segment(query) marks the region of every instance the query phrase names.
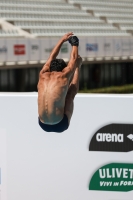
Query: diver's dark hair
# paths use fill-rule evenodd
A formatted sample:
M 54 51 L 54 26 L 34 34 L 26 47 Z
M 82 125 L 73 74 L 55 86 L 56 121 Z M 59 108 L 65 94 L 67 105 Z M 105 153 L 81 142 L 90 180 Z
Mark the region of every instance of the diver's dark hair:
M 67 66 L 64 60 L 62 59 L 55 59 L 51 61 L 50 68 L 50 72 L 54 71 L 58 71 L 57 72 L 61 71 Z

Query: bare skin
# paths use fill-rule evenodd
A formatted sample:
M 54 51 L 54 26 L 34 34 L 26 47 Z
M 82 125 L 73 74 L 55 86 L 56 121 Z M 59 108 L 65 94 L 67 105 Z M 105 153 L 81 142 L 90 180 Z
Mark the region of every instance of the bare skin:
M 51 54 L 48 60 L 44 66 L 40 73 L 38 85 L 38 111 L 39 117 L 41 121 L 42 122 L 46 124 L 56 124 L 60 122 L 65 114 L 67 115 L 69 121 L 69 123 L 71 118 L 73 110 L 73 100 L 78 90 L 79 80 L 79 68 L 82 64 L 82 60 L 80 56 L 78 56 L 78 47 L 74 46 L 72 49 L 71 53 L 70 60 L 66 68 L 61 72 L 50 72 L 50 69 L 49 69 L 51 61 L 56 58 L 59 52 L 61 45 L 69 39 L 67 38 L 72 37 L 73 33 L 68 33 L 63 36 L 51 53 Z M 73 80 L 72 78 L 73 75 Z
M 73 78 L 69 86 L 69 90 L 68 88 L 65 104 L 65 108 L 64 112 L 67 116 L 69 121 L 69 124 L 73 113 L 74 106 L 74 102 L 73 101 L 79 89 L 79 80 L 80 70 L 82 63 L 82 58 L 79 56 L 76 63 L 76 67 Z

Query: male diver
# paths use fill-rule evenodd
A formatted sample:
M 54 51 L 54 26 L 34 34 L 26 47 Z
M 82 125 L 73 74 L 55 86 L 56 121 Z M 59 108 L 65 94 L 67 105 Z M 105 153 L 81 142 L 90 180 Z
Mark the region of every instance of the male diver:
M 65 34 L 59 41 L 52 51 L 48 59 L 40 72 L 39 77 L 39 81 L 37 86 L 38 90 L 38 112 L 39 116 L 38 118 L 39 124 L 42 129 L 47 132 L 57 132 L 59 133 L 64 131 L 68 129 L 73 111 L 73 102 L 74 98 L 78 91 L 79 87 L 79 75 L 80 67 L 82 64 L 82 59 L 78 54 L 79 39 L 71 32 L 66 34 Z M 67 66 L 63 59 L 58 59 L 56 58 L 59 52 L 62 45 L 65 41 L 69 41 L 69 42 L 72 46 L 72 47 L 69 64 Z

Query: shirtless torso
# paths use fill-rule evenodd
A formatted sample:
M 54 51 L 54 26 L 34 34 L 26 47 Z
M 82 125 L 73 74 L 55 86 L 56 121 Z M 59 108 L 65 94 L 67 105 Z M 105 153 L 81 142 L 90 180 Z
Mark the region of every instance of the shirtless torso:
M 55 47 L 52 51 L 49 58 L 48 59 L 40 72 L 39 76 L 38 89 L 38 106 L 39 124 L 44 131 L 51 132 L 62 132 L 66 130 L 69 126 L 71 118 L 73 111 L 73 101 L 76 94 L 77 94 L 79 82 L 79 66 L 81 66 L 82 62 L 82 60 L 80 56 L 78 56 L 78 47 L 77 42 L 74 46 L 73 44 L 70 57 L 70 59 L 67 66 L 63 59 L 56 59 L 56 58 L 63 43 L 67 41 L 73 34 L 72 32 L 64 35 L 59 41 Z M 61 61 L 63 63 L 60 65 Z M 54 63 L 54 65 L 51 64 Z M 57 62 L 57 67 L 56 65 Z
M 44 72 L 46 73 L 41 73 L 40 76 L 38 86 L 38 111 L 40 120 L 44 123 L 49 124 L 55 124 L 59 122 L 60 122 L 63 117 L 64 113 L 64 108 L 66 95 L 68 90 L 69 82 L 68 78 L 66 77 L 64 73 L 60 72 Z

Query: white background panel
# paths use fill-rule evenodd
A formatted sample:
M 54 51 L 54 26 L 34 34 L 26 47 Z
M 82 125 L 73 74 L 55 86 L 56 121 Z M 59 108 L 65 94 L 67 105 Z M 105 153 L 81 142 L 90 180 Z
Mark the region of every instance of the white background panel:
M 40 59 L 40 51 L 41 53 L 40 46 L 40 40 L 38 39 L 32 39 L 30 40 L 29 41 L 29 60 L 32 61 L 39 61 Z
M 70 57 L 71 50 L 72 48 L 68 41 L 66 43 L 65 41 L 61 47 L 60 52 L 58 57 L 61 58 L 65 58 L 69 59 Z
M 23 39 L 18 39 L 18 45 L 17 43 L 18 47 L 18 60 L 21 61 L 29 61 L 29 39 L 25 39 L 27 38 Z
M 6 39 L 6 43 L 8 48 L 7 61 L 18 61 L 18 55 L 15 55 L 15 51 L 14 48 L 15 50 L 15 45 L 17 45 L 18 41 L 17 43 L 17 39 Z
M 98 49 L 97 40 L 96 42 L 96 37 L 88 37 L 86 43 L 86 53 L 87 57 L 95 57 L 97 53 Z
M 7 51 L 7 55 L 4 53 L 0 53 L 0 60 L 3 61 L 26 61 L 33 60 L 31 61 L 37 60 L 35 61 L 42 60 L 47 60 L 52 50 L 60 39 L 60 38 L 55 37 L 57 38 L 52 38 L 32 39 L 34 40 L 28 39 L 6 39 L 5 42 L 5 46 L 6 44 L 8 49 Z M 85 37 L 81 37 L 79 42 L 79 54 L 83 57 L 100 57 L 111 56 L 109 57 L 116 56 L 120 57 L 123 56 L 129 56 L 133 55 L 133 38 L 131 37 L 112 37 L 114 38 L 106 37 Z M 70 58 L 71 48 L 71 44 L 70 46 L 68 42 L 65 42 L 61 49 L 59 53 L 58 58 Z M 34 45 L 34 47 L 38 45 L 39 48 L 35 50 L 31 49 L 32 45 Z M 4 40 L 0 40 L 0 46 L 4 44 Z
M 129 37 L 123 37 L 122 40 L 122 56 L 130 56 L 130 49 L 131 51 L 130 46 L 130 41 Z
M 37 99 L 37 93 L 25 94 L 0 94 L 0 109 L 1 113 L 0 118 L 0 128 L 5 129 L 7 136 L 7 200 L 38 200 L 90 200 L 132 200 L 133 192 L 116 192 L 94 191 L 88 191 L 88 185 L 90 180 L 95 171 L 99 168 L 107 164 L 116 162 L 119 163 L 133 163 L 132 152 L 125 153 L 103 152 L 92 152 L 88 151 L 90 141 L 95 132 L 100 128 L 110 123 L 132 124 L 133 114 L 133 108 L 132 104 L 133 100 L 133 95 L 77 95 L 74 101 L 74 111 L 69 129 L 63 133 L 46 133 L 38 126 Z M 10 120 L 7 121 L 7 115 Z
M 50 54 L 59 41 L 60 38 L 55 37 L 57 38 L 55 38 L 51 37 L 50 39 L 49 46 L 49 50 L 50 50 L 49 54 Z M 57 58 L 61 58 L 61 53 L 60 50 L 58 55 Z
M 105 37 L 104 46 L 104 50 L 106 58 L 107 57 L 113 57 L 114 56 L 113 49 L 113 38 Z
M 0 200 L 7 200 L 7 157 L 6 152 L 7 148 L 6 131 L 4 129 L 0 129 Z
M 50 43 L 50 39 L 48 38 L 43 38 L 39 40 L 41 41 L 40 42 L 41 54 L 41 60 L 47 60 L 50 54 L 50 48 L 49 50 Z
M 104 47 L 104 42 L 105 38 L 103 37 L 96 37 L 96 41 L 98 45 L 98 50 L 96 54 L 97 57 L 104 57 L 105 56 Z
M 117 57 L 118 56 L 119 58 L 122 54 L 122 39 L 119 37 L 115 37 L 114 40 L 114 56 L 116 56 Z
M 6 45 L 6 40 L 4 39 L 0 39 L 0 62 L 2 62 L 6 61 L 7 53 L 8 53 L 8 49 Z
M 88 54 L 86 50 L 86 47 L 87 39 L 85 36 L 84 38 L 82 37 L 80 38 L 79 39 L 79 55 L 82 57 L 87 57 L 87 53 Z
M 130 55 L 133 56 L 133 37 L 131 37 L 130 40 L 130 46 L 131 48 Z

